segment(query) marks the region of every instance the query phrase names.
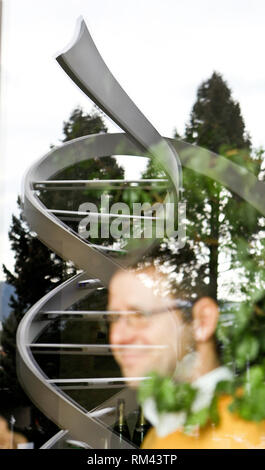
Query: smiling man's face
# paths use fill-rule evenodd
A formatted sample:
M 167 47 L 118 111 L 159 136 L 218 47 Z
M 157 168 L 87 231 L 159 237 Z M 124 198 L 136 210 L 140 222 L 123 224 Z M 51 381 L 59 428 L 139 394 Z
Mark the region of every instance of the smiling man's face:
M 141 377 L 146 376 L 152 371 L 156 371 L 163 375 L 172 375 L 178 362 L 190 351 L 192 342 L 191 329 L 182 319 L 181 311 L 165 311 L 166 307 L 172 304 L 173 299 L 169 294 L 165 294 L 166 289 L 163 289 L 162 275 L 157 273 L 153 268 L 141 272 L 120 271 L 115 274 L 110 283 L 108 307 L 109 311 L 143 311 L 147 313 L 154 311 L 158 312 L 161 308 L 161 313 L 145 317 L 134 315 L 120 315 L 116 321 L 114 314 L 110 329 L 110 342 L 114 356 L 125 377 Z M 131 381 L 131 386 L 135 386 L 136 382 Z

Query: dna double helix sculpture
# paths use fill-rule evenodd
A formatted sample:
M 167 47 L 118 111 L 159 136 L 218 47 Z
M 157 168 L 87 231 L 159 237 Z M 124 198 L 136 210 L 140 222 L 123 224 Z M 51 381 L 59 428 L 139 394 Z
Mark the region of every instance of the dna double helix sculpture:
M 30 227 L 44 244 L 63 259 L 74 264 L 79 272 L 39 300 L 24 316 L 17 331 L 17 372 L 21 384 L 34 404 L 62 430 L 42 447 L 63 448 L 68 442 L 86 448 L 119 447 L 118 437 L 110 430 L 115 420 L 115 406 L 118 398 L 125 398 L 127 413 L 131 412 L 137 408 L 135 392 L 126 386 L 126 381 L 115 368 L 110 346 L 106 335 L 92 336 L 96 325 L 101 324 L 101 332 L 105 331 L 103 326 L 115 312 L 108 312 L 103 300 L 101 310 L 93 298 L 106 299 L 109 281 L 117 269 L 124 269 L 141 258 L 157 242 L 154 235 L 146 240 L 140 237 L 136 243 L 124 245 L 110 238 L 98 243 L 84 235 L 85 224 L 82 231 L 77 229 L 78 223 L 88 215 L 85 204 L 89 201 L 90 194 L 97 195 L 115 192 L 117 201 L 123 191 L 133 191 L 140 189 L 151 194 L 159 190 L 161 203 L 155 212 L 156 199 L 148 212 L 131 215 L 95 210 L 88 213 L 102 224 L 114 218 L 124 220 L 130 228 L 132 221 L 137 221 L 140 225 L 147 220 L 154 222 L 160 217 L 164 206 L 169 202 L 177 209 L 178 231 L 174 236 L 181 248 L 185 242 L 185 231 L 180 220 L 185 221 L 185 204 L 182 200 L 182 165 L 215 179 L 249 202 L 264 215 L 264 184 L 254 176 L 228 160 L 209 151 L 189 144 L 180 140 L 165 138 L 160 135 L 127 95 L 106 66 L 91 37 L 84 21 L 79 19 L 76 36 L 71 45 L 57 57 L 57 61 L 74 83 L 108 116 L 125 132 L 109 134 L 100 133 L 75 139 L 53 149 L 30 168 L 24 179 L 23 207 L 25 217 Z M 163 178 L 154 178 L 74 179 L 63 177 L 69 168 L 82 166 L 84 162 L 102 159 L 109 156 L 122 156 L 128 161 L 132 156 L 142 159 L 147 156 L 157 162 L 163 170 Z M 84 374 L 90 369 L 85 367 L 91 359 L 97 376 L 77 376 L 78 370 L 71 369 L 72 376 L 66 376 L 67 363 L 74 359 L 84 364 Z M 69 208 L 65 203 L 70 197 L 66 195 L 84 194 L 83 206 Z M 53 207 L 49 194 L 57 194 L 64 207 Z M 57 357 L 57 367 L 53 370 L 47 366 L 51 356 Z M 60 332 L 69 323 L 66 343 Z M 91 333 L 89 342 L 82 341 L 84 331 Z M 124 439 L 124 448 L 132 448 L 133 444 Z M 57 336 L 51 336 L 50 331 L 56 331 Z
M 149 191 L 157 188 L 163 191 L 163 203 L 170 200 L 174 205 L 178 202 L 181 186 L 181 166 L 175 149 L 171 142 L 161 137 L 127 95 L 110 72 L 99 53 L 84 22 L 80 18 L 77 29 L 77 36 L 70 47 L 57 57 L 57 61 L 78 87 L 122 129 L 123 133 L 91 135 L 73 140 L 53 149 L 30 168 L 24 180 L 23 211 L 28 224 L 46 246 L 66 260 L 74 263 L 78 270 L 77 274 L 50 292 L 29 310 L 21 321 L 17 334 L 17 369 L 19 379 L 26 392 L 39 409 L 63 430 L 46 446 L 59 446 L 67 439 L 94 448 L 110 445 L 115 448 L 115 436 L 110 429 L 115 417 L 113 410 L 118 396 L 125 397 L 127 412 L 136 408 L 135 394 L 126 387 L 126 380 L 121 377 L 50 377 L 42 366 L 43 359 L 55 354 L 62 359 L 70 355 L 101 356 L 110 356 L 110 344 L 91 344 L 50 342 L 40 339 L 56 322 L 84 320 L 86 329 L 92 328 L 93 322 L 106 320 L 110 313 L 106 310 L 77 310 L 76 305 L 86 298 L 91 299 L 95 292 L 104 295 L 111 277 L 117 269 L 125 268 L 133 261 L 140 259 L 155 241 L 152 237 L 145 244 L 142 239 L 136 247 L 125 249 L 112 242 L 98 244 L 83 237 L 72 224 L 88 214 L 84 211 L 49 207 L 42 198 L 43 193 L 64 194 L 83 191 L 88 199 L 90 190 L 102 193 L 105 189 L 115 191 L 139 189 Z M 98 159 L 111 155 L 135 156 L 142 158 L 147 154 L 158 161 L 165 171 L 166 177 L 157 179 L 89 179 L 85 180 L 61 179 L 58 175 L 73 165 L 77 167 L 89 159 Z M 108 400 L 89 410 L 69 395 L 69 390 L 85 390 L 89 403 L 89 393 L 101 390 L 108 391 Z M 153 221 L 159 217 L 159 210 L 154 217 L 152 207 L 149 214 L 125 216 L 128 224 L 135 220 L 141 223 L 147 219 Z M 122 214 L 95 212 L 91 215 L 98 217 L 103 222 L 113 217 L 122 218 Z M 124 447 L 134 447 L 125 440 Z M 104 375 L 104 367 L 99 372 Z M 183 211 L 184 204 L 178 208 Z

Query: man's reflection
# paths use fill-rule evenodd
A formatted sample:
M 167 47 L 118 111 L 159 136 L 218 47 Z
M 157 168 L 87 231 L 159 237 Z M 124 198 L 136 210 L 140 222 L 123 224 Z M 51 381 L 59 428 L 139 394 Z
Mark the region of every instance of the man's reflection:
M 136 271 L 130 270 L 121 270 L 116 273 L 110 282 L 108 307 L 110 311 L 119 311 L 120 315 L 111 315 L 110 340 L 114 356 L 121 368 L 124 377 L 144 377 L 151 371 L 156 371 L 163 375 L 172 375 L 179 380 L 193 380 L 215 368 L 219 365 L 218 356 L 216 350 L 214 334 L 218 319 L 218 308 L 215 302 L 209 297 L 204 297 L 200 299 L 187 309 L 189 302 L 180 300 L 183 296 L 179 291 L 173 294 L 167 275 L 159 271 L 153 266 Z M 136 311 L 134 314 L 125 314 L 126 311 Z M 176 299 L 180 301 L 180 307 L 176 307 Z M 137 381 L 131 381 L 131 385 L 136 386 Z

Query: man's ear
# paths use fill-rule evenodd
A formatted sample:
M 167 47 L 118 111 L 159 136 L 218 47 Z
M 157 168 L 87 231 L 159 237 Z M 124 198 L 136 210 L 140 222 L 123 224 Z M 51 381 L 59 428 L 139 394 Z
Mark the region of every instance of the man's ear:
M 217 303 L 213 299 L 209 297 L 203 297 L 194 304 L 192 312 L 193 316 L 193 330 L 194 338 L 196 342 L 205 342 L 209 340 L 214 336 L 217 325 L 219 315 L 219 311 Z

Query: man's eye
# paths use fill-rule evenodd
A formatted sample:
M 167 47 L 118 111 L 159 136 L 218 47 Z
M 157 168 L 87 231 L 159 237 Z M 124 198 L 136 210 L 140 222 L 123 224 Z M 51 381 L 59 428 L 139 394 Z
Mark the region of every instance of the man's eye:
M 150 312 L 145 310 L 137 312 L 140 318 L 146 318 L 150 316 Z
M 145 315 L 141 312 L 137 312 L 133 314 L 132 317 L 136 319 L 139 319 L 143 317 Z
M 150 318 L 150 316 L 149 312 L 145 311 L 140 311 L 133 315 L 133 317 L 134 317 L 136 321 L 142 322 L 148 320 L 146 319 Z

